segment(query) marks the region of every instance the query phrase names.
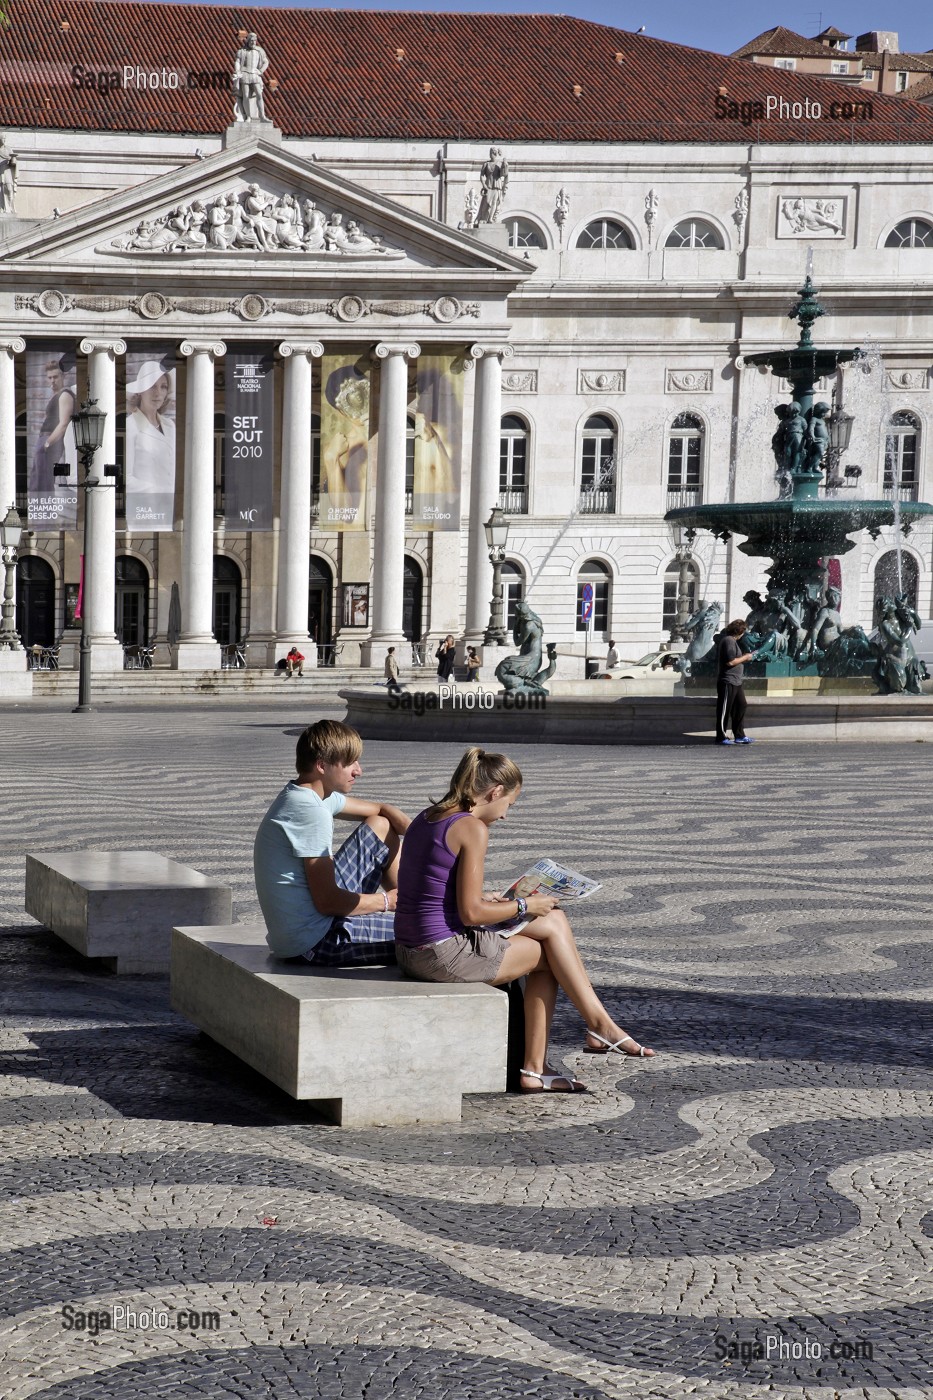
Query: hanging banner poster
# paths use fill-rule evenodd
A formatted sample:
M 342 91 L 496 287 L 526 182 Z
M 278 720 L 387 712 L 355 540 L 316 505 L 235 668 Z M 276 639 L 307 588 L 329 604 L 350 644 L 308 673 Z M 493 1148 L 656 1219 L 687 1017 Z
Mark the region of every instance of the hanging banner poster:
M 417 371 L 412 528 L 433 531 L 458 531 L 460 527 L 461 454 L 463 421 L 463 371 L 459 367 L 461 356 L 448 354 L 419 357 Z
M 340 354 L 327 354 L 322 361 L 321 428 L 321 469 L 319 529 L 343 531 L 367 529 L 367 491 L 371 436 L 371 384 L 368 364 L 360 363 L 359 350 Z
M 224 485 L 225 523 L 228 529 L 240 531 L 270 531 L 273 525 L 274 387 L 274 359 L 270 348 L 256 346 L 228 351 L 225 361 L 225 462 Z
M 28 446 L 27 507 L 29 528 L 36 531 L 53 531 L 77 528 L 77 455 L 72 419 L 77 406 L 76 359 L 73 349 L 60 346 L 26 351 L 27 430 Z M 54 468 L 61 462 L 69 467 L 68 477 L 55 477 Z
M 133 348 L 126 356 L 126 424 L 125 485 L 127 530 L 143 532 L 171 532 L 173 527 L 176 463 L 176 373 L 173 352 L 151 347 Z

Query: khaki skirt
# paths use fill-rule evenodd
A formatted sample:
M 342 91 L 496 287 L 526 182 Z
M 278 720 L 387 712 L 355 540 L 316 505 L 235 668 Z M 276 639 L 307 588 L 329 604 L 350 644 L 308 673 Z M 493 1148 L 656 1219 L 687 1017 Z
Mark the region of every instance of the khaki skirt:
M 421 980 L 452 983 L 472 982 L 491 983 L 497 978 L 509 941 L 506 937 L 491 929 L 480 928 L 469 930 L 437 942 L 414 948 L 395 943 L 397 964 L 410 975 Z

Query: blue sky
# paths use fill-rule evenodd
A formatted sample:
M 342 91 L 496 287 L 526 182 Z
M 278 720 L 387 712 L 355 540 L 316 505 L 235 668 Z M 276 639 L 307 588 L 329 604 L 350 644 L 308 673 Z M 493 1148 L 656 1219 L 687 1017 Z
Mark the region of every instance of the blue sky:
M 388 0 L 384 3 L 350 3 L 340 6 L 330 4 L 321 8 L 524 13 L 564 13 L 635 31 L 643 24 L 651 36 L 728 53 L 767 28 L 780 24 L 810 37 L 829 24 L 853 35 L 881 27 L 899 32 L 901 51 L 922 52 L 933 48 L 933 7 L 920 0 L 785 0 L 746 0 L 742 5 L 714 0 L 703 5 L 694 0 L 447 0 Z M 298 5 L 291 0 L 290 8 L 315 8 Z

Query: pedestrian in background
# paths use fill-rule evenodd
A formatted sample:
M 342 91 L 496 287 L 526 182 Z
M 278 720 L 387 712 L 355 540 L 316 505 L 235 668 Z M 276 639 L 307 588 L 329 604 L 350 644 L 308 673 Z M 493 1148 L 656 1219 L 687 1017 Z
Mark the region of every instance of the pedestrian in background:
M 386 679 L 387 691 L 397 694 L 401 693 L 401 687 L 399 683 L 399 669 L 398 662 L 395 656 L 395 646 L 388 648 L 384 666 L 384 675 Z
M 482 663 L 481 658 L 478 656 L 476 647 L 468 647 L 466 660 L 467 676 L 467 680 L 471 682 L 478 682 L 479 678 L 479 674 Z
M 448 634 L 438 647 L 435 654 L 438 662 L 437 673 L 438 679 L 446 683 L 450 681 L 454 667 L 456 644 L 452 634 Z
M 746 622 L 740 618 L 729 623 L 722 632 L 717 647 L 717 695 L 716 742 L 721 745 L 746 744 L 755 742 L 746 736 L 744 729 L 744 721 L 747 705 L 744 689 L 744 663 L 753 659 L 754 653 L 743 651 L 742 642 L 747 630 Z M 729 738 L 726 731 L 732 728 L 733 738 Z
M 614 641 L 610 640 L 606 661 L 606 665 L 607 669 L 612 669 L 618 666 L 619 660 L 619 655 L 615 645 Z

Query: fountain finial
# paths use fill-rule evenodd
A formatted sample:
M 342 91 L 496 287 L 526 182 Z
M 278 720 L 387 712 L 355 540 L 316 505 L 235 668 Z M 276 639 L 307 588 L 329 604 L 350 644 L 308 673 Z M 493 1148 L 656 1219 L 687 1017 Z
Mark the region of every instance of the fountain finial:
M 818 290 L 814 286 L 808 270 L 804 285 L 797 291 L 801 299 L 790 309 L 789 317 L 798 321 L 800 328 L 800 337 L 797 348 L 808 350 L 813 348 L 811 328 L 814 321 L 825 314 L 825 310 L 818 299 Z

